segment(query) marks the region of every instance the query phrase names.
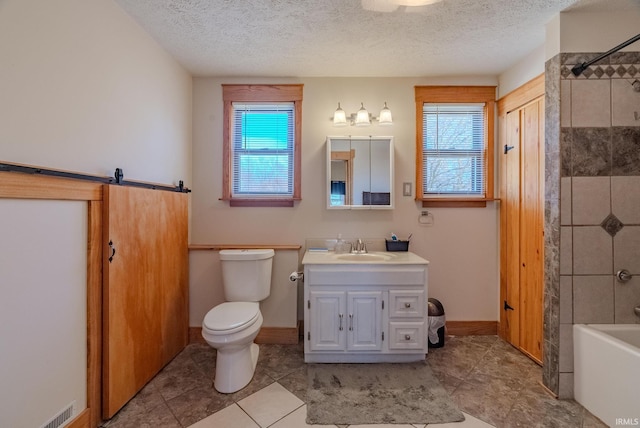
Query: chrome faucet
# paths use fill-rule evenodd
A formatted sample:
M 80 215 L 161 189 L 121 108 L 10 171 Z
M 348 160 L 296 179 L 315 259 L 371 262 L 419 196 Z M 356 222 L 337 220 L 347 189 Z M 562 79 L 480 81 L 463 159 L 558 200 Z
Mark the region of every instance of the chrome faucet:
M 359 254 L 367 253 L 368 252 L 366 246 L 366 244 L 362 241 L 359 237 L 352 247 L 352 253 Z

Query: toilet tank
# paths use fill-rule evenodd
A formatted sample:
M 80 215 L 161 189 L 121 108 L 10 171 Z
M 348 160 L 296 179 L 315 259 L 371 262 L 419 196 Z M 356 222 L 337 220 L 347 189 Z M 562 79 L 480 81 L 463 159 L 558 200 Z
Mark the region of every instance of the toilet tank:
M 251 250 L 221 250 L 219 253 L 221 264 L 223 285 L 226 301 L 230 302 L 237 301 L 248 301 L 257 302 L 266 299 L 270 293 L 272 265 L 274 254 L 274 249 L 253 249 Z

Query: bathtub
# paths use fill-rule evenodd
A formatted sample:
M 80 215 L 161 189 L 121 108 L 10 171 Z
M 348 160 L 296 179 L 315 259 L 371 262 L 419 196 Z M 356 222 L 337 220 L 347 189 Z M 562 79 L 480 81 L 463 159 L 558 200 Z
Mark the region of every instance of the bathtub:
M 581 325 L 575 324 L 573 328 L 574 358 L 574 394 L 576 401 L 611 427 L 622 426 L 640 426 L 640 324 L 631 325 L 601 324 Z

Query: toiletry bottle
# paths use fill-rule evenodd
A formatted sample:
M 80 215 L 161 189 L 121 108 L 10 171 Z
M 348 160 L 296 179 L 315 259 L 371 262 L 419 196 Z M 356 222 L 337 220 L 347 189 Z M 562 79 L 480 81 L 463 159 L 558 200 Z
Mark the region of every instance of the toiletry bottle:
M 335 252 L 336 254 L 340 254 L 346 252 L 345 246 L 346 248 L 346 246 L 341 234 L 338 234 L 337 241 L 336 239 Z

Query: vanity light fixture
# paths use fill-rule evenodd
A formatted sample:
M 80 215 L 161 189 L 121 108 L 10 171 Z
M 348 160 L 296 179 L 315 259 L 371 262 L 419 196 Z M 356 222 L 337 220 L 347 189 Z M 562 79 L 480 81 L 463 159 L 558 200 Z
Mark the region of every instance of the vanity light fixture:
M 378 121 L 380 125 L 391 125 L 392 123 L 392 115 L 390 110 L 388 107 L 386 101 L 383 108 L 380 113 Z
M 333 118 L 333 125 L 336 126 L 346 126 L 347 124 L 347 120 L 345 111 L 341 108 L 339 101 L 338 103 L 338 107 L 335 112 Z
M 357 126 L 367 126 L 371 125 L 372 121 L 376 121 L 381 125 L 392 125 L 392 116 L 390 110 L 385 102 L 378 118 L 373 116 L 364 108 L 363 102 L 357 113 L 353 113 L 348 116 L 341 107 L 340 103 L 338 103 L 338 107 L 334 113 L 333 117 L 331 118 L 334 126 L 344 126 L 348 125 Z
M 361 103 L 361 107 L 358 111 L 355 120 L 355 126 L 368 126 L 371 124 L 370 115 L 366 109 L 364 108 L 363 103 Z

